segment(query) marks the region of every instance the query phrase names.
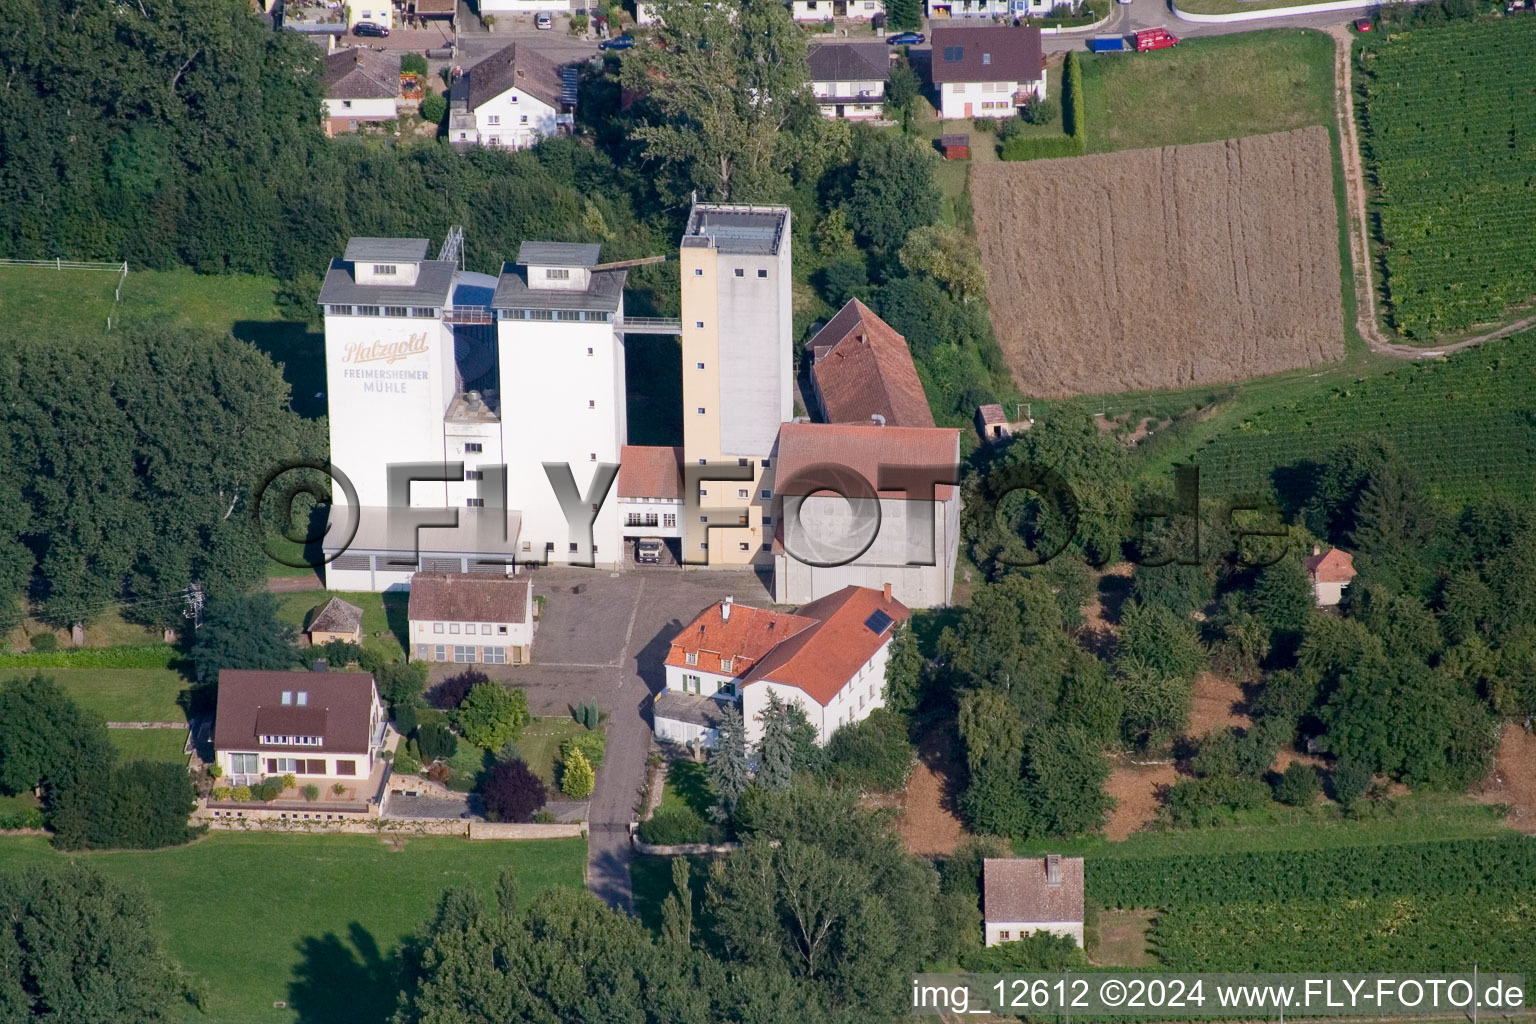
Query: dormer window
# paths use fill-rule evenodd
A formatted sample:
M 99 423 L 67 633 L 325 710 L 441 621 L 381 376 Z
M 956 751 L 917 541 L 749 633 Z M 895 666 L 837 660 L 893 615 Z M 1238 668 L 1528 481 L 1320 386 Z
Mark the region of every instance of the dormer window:
M 698 664 L 698 652 L 686 652 L 685 659 L 686 664 L 693 666 Z
M 723 658 L 721 661 L 721 666 L 722 672 L 728 673 L 733 671 L 734 658 Z
M 374 264 L 372 269 L 374 275 L 381 276 L 394 276 L 397 272 L 397 267 L 393 264 Z
M 281 706 L 291 706 L 293 696 L 292 691 L 282 691 L 280 699 Z
M 570 272 L 569 268 L 546 268 L 546 278 L 550 280 L 570 280 Z

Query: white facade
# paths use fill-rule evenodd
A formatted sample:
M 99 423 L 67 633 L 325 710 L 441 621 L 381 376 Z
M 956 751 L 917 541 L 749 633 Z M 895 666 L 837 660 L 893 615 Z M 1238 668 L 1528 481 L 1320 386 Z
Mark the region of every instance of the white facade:
M 812 90 L 824 117 L 852 119 L 877 118 L 882 117 L 885 88 L 885 81 L 813 81 Z
M 757 743 L 762 737 L 763 727 L 759 717 L 768 704 L 770 694 L 776 694 L 783 703 L 798 703 L 817 732 L 817 743 L 824 745 L 840 727 L 866 719 L 874 709 L 883 706 L 884 683 L 889 644 L 888 637 L 870 658 L 838 691 L 827 704 L 823 705 L 799 688 L 775 682 L 770 679 L 755 680 L 742 688 L 741 708 L 748 743 Z
M 798 22 L 816 22 L 829 21 L 835 18 L 867 21 L 885 12 L 882 0 L 791 0 L 792 18 Z
M 988 18 L 999 17 L 1016 18 L 1051 14 L 1056 7 L 1061 5 L 1062 0 L 928 0 L 927 5 L 928 18 L 933 19 L 983 17 Z
M 1314 581 L 1313 586 L 1316 602 L 1319 607 L 1335 607 L 1341 602 L 1344 589 L 1348 586 L 1348 582 L 1342 581 L 1327 582 L 1323 581 Z
M 1079 947 L 1084 946 L 1084 927 L 1082 922 L 1020 922 L 986 921 L 984 926 L 985 932 L 985 945 L 989 947 L 1006 942 L 1021 940 L 1038 931 L 1046 932 L 1054 935 L 1071 936 Z
M 409 623 L 410 651 L 413 660 L 468 663 L 515 664 L 528 662 L 534 628 L 530 587 L 523 622 L 486 622 L 482 623 L 410 619 Z
M 618 503 L 623 536 L 629 538 L 649 537 L 678 538 L 683 535 L 681 524 L 685 506 L 681 500 L 656 498 L 619 498 Z
M 334 120 L 375 121 L 393 120 L 399 115 L 396 98 L 338 99 L 328 98 L 324 100 L 327 118 Z
M 956 488 L 948 499 L 929 503 L 895 497 L 880 497 L 880 529 L 866 550 L 846 564 L 823 567 L 806 563 L 795 556 L 797 552 L 816 561 L 836 561 L 844 548 L 861 544 L 864 536 L 853 518 L 853 508 L 847 500 L 835 495 L 785 496 L 783 510 L 786 533 L 784 547 L 774 552 L 774 599 L 777 603 L 802 604 L 827 596 L 851 584 L 876 589 L 890 583 L 894 597 L 909 608 L 941 607 L 950 603 L 958 554 L 961 502 Z M 933 536 L 931 565 L 907 564 L 915 552 L 923 551 L 926 560 L 927 541 L 915 533 L 928 530 L 930 522 Z M 838 543 L 817 544 L 829 538 Z
M 548 12 L 554 14 L 569 13 L 571 8 L 568 0 L 480 0 L 479 9 L 482 14 L 532 14 L 540 12 Z
M 345 8 L 348 18 L 347 26 L 349 31 L 360 23 L 367 22 L 386 29 L 394 28 L 392 17 L 393 6 L 391 0 L 352 0 Z
M 456 142 L 514 149 L 529 148 L 544 138 L 557 134 L 557 110 L 519 88 L 513 88 L 483 103 L 473 111 L 475 128 L 460 127 L 452 129 L 452 141 Z M 546 9 L 569 10 L 564 3 Z
M 945 119 L 970 119 L 976 117 L 989 117 L 1008 118 L 1017 114 L 1020 93 L 1032 94 L 1039 99 L 1046 99 L 1046 80 L 1043 75 L 1039 80 L 1032 82 L 946 82 L 940 86 L 941 116 Z

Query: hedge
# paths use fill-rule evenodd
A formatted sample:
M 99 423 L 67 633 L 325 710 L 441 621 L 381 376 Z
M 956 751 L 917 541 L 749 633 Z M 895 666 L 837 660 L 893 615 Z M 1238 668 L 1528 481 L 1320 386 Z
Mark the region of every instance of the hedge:
M 1068 135 L 1039 137 L 1025 136 L 1015 136 L 1002 145 L 1000 158 L 1005 161 L 1021 161 L 1048 158 L 1081 156 L 1086 153 L 1086 148 L 1080 137 Z
M 28 808 L 15 812 L 0 814 L 0 831 L 30 829 L 34 830 L 43 828 L 45 821 L 43 811 L 39 808 Z
M 1480 839 L 1290 851 L 1251 852 L 1147 858 L 1093 858 L 1086 866 L 1087 895 L 1101 906 L 1125 908 L 1166 908 L 1186 905 L 1364 898 L 1395 894 L 1434 896 L 1493 894 L 1530 889 L 1536 882 L 1536 839 L 1516 836 L 1498 839 Z
M 1001 160 L 1012 161 L 1081 156 L 1087 153 L 1086 134 L 1084 116 L 1086 109 L 1082 89 L 1082 77 L 1078 53 L 1068 52 L 1064 67 L 1062 109 L 1064 136 L 1015 136 L 1003 144 L 1000 151 Z
M 0 668 L 170 668 L 178 657 L 177 649 L 172 644 L 140 644 L 93 648 L 77 648 L 48 652 L 0 653 Z

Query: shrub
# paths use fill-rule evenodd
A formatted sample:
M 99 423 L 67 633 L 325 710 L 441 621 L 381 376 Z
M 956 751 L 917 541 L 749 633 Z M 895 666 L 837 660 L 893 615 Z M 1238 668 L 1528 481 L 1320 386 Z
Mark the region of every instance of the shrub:
M 416 742 L 422 757 L 428 760 L 447 759 L 453 757 L 457 750 L 457 737 L 445 726 L 439 723 L 428 723 L 418 727 Z
M 972 125 L 974 131 L 989 134 L 996 132 L 1000 125 L 1000 119 L 988 117 L 974 117 Z
M 579 750 L 594 769 L 600 768 L 605 757 L 606 741 L 605 735 L 600 732 L 590 732 L 570 736 L 560 742 L 559 756 L 562 763 L 568 760 L 572 750 Z
M 339 796 L 345 795 L 346 787 L 343 783 L 337 782 L 331 786 L 331 791 L 334 795 Z
M 487 774 L 480 790 L 487 818 L 492 821 L 519 822 L 531 821 L 533 814 L 544 805 L 546 798 L 544 785 L 521 760 L 499 761 Z
M 281 779 L 268 778 L 253 789 L 253 795 L 258 799 L 264 802 L 275 801 L 282 793 L 285 788 Z
M 285 789 L 297 787 L 297 778 L 295 774 L 291 773 L 286 773 L 281 778 L 281 786 Z
M 641 841 L 654 845 L 676 845 L 705 842 L 709 839 L 708 825 L 703 818 L 690 808 L 686 805 L 659 809 L 648 819 L 639 824 L 637 833 Z
M 302 794 L 305 800 L 312 802 L 318 800 L 321 792 L 319 786 L 312 783 L 304 786 L 302 790 Z
M 1059 113 L 1059 109 L 1056 103 L 1050 100 L 1037 98 L 1029 101 L 1024 108 L 1023 115 L 1024 120 L 1033 125 L 1049 125 L 1055 121 Z
M 413 704 L 397 705 L 392 709 L 395 721 L 395 728 L 403 736 L 407 736 L 416 731 L 418 724 L 418 717 L 416 708 Z
M 247 802 L 251 800 L 253 796 L 251 787 L 243 785 L 233 787 L 231 794 L 231 798 L 237 802 Z
M 859 789 L 893 791 L 904 786 L 914 761 L 913 749 L 908 739 L 905 719 L 885 708 L 877 708 L 864 720 L 848 724 L 835 732 L 826 747 L 830 775 L 839 782 Z
M 403 774 L 420 774 L 422 766 L 416 757 L 402 747 L 396 751 L 392 764 L 393 771 Z
M 1212 777 L 1177 782 L 1168 789 L 1167 806 L 1171 820 L 1178 826 L 1201 827 L 1217 824 L 1227 819 L 1233 811 L 1248 810 L 1261 806 L 1269 800 L 1270 789 L 1260 781 L 1230 777 Z
M 420 105 L 420 115 L 425 122 L 436 124 L 442 123 L 448 109 L 448 102 L 442 95 L 434 91 L 427 91 L 423 96 Z
M 58 648 L 58 639 L 53 633 L 41 633 L 31 637 L 30 643 L 33 650 L 42 653 L 55 652 Z
M 426 59 L 423 55 L 415 53 L 407 53 L 402 55 L 401 62 L 401 70 L 403 74 L 414 74 L 425 77 L 428 73 L 428 64 Z
M 361 654 L 361 646 L 350 642 L 341 640 L 331 640 L 317 649 L 311 648 L 312 652 L 318 649 L 318 656 L 324 658 L 328 666 L 334 668 L 341 668 L 358 661 Z
M 517 739 L 531 718 L 526 694 L 520 690 L 510 689 L 494 682 L 485 682 L 475 685 L 459 707 L 457 721 L 460 733 L 470 742 L 484 749 L 497 750 L 508 741 Z
M 574 720 L 588 730 L 595 730 L 600 723 L 601 713 L 594 699 L 581 701 L 574 709 L 573 714 Z
M 590 796 L 595 785 L 595 774 L 592 766 L 580 749 L 572 748 L 563 763 L 561 786 L 562 792 L 573 799 L 584 799 Z
M 1026 971 L 1035 972 L 1054 972 L 1073 967 L 1088 967 L 1087 955 L 1079 948 L 1073 936 L 1056 935 L 1043 931 L 1037 931 L 1022 939 L 1003 943 L 996 946 L 968 951 L 960 960 L 966 971 L 989 973 Z
M 1086 153 L 1086 146 L 1079 137 L 1069 135 L 1057 136 L 1052 135 L 1041 137 L 1015 136 L 1003 144 L 1000 153 L 1001 159 L 1007 161 L 1021 161 L 1037 159 L 1081 156 Z
M 445 678 L 429 690 L 426 694 L 426 701 L 430 706 L 446 710 L 454 710 L 460 706 L 474 687 L 490 681 L 488 676 L 476 669 L 469 669 L 457 675 Z
M 98 648 L 74 648 L 59 651 L 0 654 L 0 668 L 76 667 L 81 668 L 168 668 L 179 656 L 176 648 L 169 644 L 141 644 Z
M 232 792 L 229 787 L 214 787 L 211 791 L 210 795 L 212 800 L 219 801 L 225 801 L 231 798 Z
M 1347 808 L 1352 806 L 1369 791 L 1373 775 L 1370 766 L 1348 755 L 1340 755 L 1331 774 L 1331 786 L 1333 799 Z
M 1317 773 L 1313 767 L 1300 761 L 1293 761 L 1284 772 L 1275 779 L 1273 788 L 1275 799 L 1287 805 L 1299 807 L 1308 806 L 1314 803 L 1321 790 L 1321 786 Z
M 99 848 L 153 849 L 186 843 L 197 833 L 188 826 L 188 818 L 196 804 L 196 794 L 185 766 L 173 763 L 140 761 L 122 765 L 102 774 L 80 780 L 69 787 L 50 794 L 50 819 L 55 847 L 68 850 Z
M 374 674 L 381 699 L 389 706 L 415 705 L 420 702 L 426 681 L 428 668 L 426 662 L 390 662 L 379 667 Z
M 220 765 L 215 763 L 208 766 L 208 773 L 211 778 L 216 779 L 220 778 L 224 775 L 224 771 Z

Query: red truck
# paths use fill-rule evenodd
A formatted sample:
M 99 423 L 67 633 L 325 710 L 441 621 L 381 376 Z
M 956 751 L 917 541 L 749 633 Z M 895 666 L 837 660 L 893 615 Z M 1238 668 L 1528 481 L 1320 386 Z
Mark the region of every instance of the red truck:
M 1135 31 L 1135 47 L 1138 52 L 1143 52 L 1176 46 L 1179 42 L 1179 38 L 1163 27 Z

